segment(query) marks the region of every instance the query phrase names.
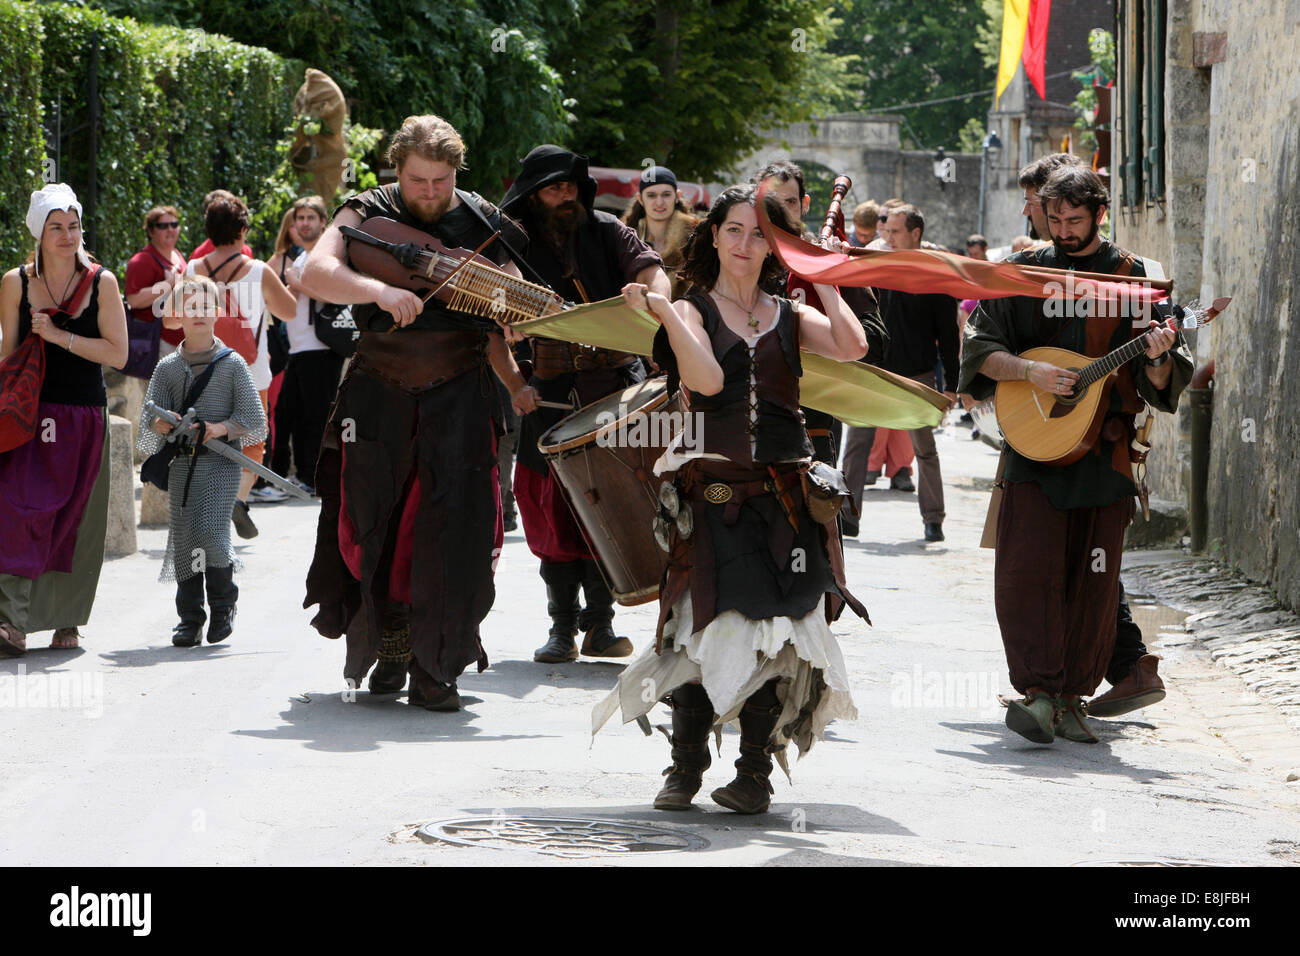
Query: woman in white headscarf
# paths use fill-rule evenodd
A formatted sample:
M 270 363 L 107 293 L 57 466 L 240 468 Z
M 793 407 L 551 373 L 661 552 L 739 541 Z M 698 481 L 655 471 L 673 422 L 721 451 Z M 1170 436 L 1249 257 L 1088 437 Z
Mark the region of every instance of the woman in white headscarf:
M 82 207 L 66 184 L 52 184 L 33 194 L 25 222 L 36 243 L 31 262 L 7 272 L 0 281 L 0 359 L 9 355 L 31 334 L 44 340 L 45 371 L 39 398 L 36 433 L 28 442 L 0 455 L 0 528 L 4 528 L 5 546 L 0 551 L 0 654 L 15 656 L 25 653 L 27 632 L 55 630 L 53 647 L 76 648 L 79 626 L 88 622 L 103 561 L 108 496 L 107 401 L 101 365 L 119 367 L 126 362 L 128 337 L 117 279 L 91 262 L 81 238 Z

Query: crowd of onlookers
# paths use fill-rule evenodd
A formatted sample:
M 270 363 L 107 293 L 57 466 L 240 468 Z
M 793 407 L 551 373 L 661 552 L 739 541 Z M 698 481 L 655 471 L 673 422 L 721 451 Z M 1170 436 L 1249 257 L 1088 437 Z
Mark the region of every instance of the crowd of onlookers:
M 956 390 L 960 344 L 965 322 L 978 304 L 973 298 L 959 301 L 945 295 L 917 295 L 888 290 L 875 290 L 890 337 L 888 354 L 867 360 L 946 393 L 955 408 L 960 403 Z M 889 479 L 891 491 L 918 492 L 926 541 L 944 541 L 942 525 L 945 516 L 939 459 L 930 427 L 907 432 L 880 428 L 848 428 L 845 438 L 841 465 L 856 503 L 861 507 L 864 487 L 875 485 L 882 476 Z M 1007 247 L 991 249 L 985 236 L 975 232 L 967 237 L 964 249 L 943 247 L 923 238 L 926 218 L 920 209 L 899 197 L 880 203 L 869 200 L 855 206 L 848 238 L 851 245 L 880 250 L 928 249 L 959 254 L 981 261 L 999 261 L 1034 245 L 1029 235 L 1017 235 Z M 860 519 L 845 509 L 843 525 L 846 536 L 857 537 Z M 962 409 L 958 422 L 971 427 L 971 438 L 980 437 L 968 411 Z
M 162 576 L 177 583 L 178 628 L 172 643 L 193 646 L 204 618 L 204 591 L 212 616 L 206 639 L 216 643 L 231 632 L 237 594 L 230 531 L 248 539 L 259 533 L 248 505 L 281 501 L 289 496 L 246 466 L 265 466 L 310 495 L 324 426 L 357 332 L 347 308 L 313 300 L 299 284 L 304 263 L 325 229 L 329 213 L 321 196 L 299 197 L 284 214 L 270 262 L 259 261 L 246 241 L 252 219 L 246 202 L 225 189 L 212 190 L 202 201 L 203 241 L 186 256 L 180 249 L 182 215 L 174 205 L 156 205 L 144 215 L 145 243 L 127 264 L 123 286 L 85 250 L 81 206 L 72 188 L 58 182 L 33 192 L 25 221 L 34 243 L 27 263 L 8 270 L 0 283 L 0 519 L 8 537 L 0 555 L 0 656 L 25 654 L 28 632 L 54 630 L 53 647 L 75 649 L 90 613 L 103 561 L 109 496 L 107 367 L 149 381 L 137 445 L 147 457 L 141 476 L 168 492 L 169 535 Z M 194 408 L 195 420 L 178 429 L 188 408 Z
M 269 261 L 258 260 L 246 241 L 251 218 L 247 205 L 238 197 L 220 188 L 207 194 L 203 202 L 204 240 L 187 257 L 178 250 L 181 216 L 173 205 L 154 206 L 145 216 L 146 245 L 129 260 L 125 276 L 125 299 L 135 320 L 162 322 L 159 358 L 176 350 L 184 334 L 180 316 L 158 315 L 157 305 L 184 275 L 207 276 L 220 285 L 231 320 L 218 325 L 217 337 L 240 352 L 251 372 L 270 427 L 270 440 L 245 447 L 244 454 L 313 494 L 316 454 L 345 360 L 352 349 L 352 334 L 333 335 L 335 324 L 350 325 L 346 310 L 313 300 L 298 283 L 303 265 L 325 229 L 329 213 L 321 196 L 299 197 L 284 214 Z M 232 516 L 238 534 L 248 539 L 258 533 L 248 505 L 284 501 L 289 495 L 248 470 L 244 472 Z M 316 335 L 322 321 L 331 324 L 330 332 Z

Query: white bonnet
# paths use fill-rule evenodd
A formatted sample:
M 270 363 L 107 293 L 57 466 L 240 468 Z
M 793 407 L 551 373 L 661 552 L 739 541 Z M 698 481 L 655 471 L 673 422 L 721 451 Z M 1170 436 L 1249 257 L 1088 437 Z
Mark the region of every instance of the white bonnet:
M 65 183 L 46 184 L 41 190 L 32 193 L 26 217 L 26 224 L 29 231 L 38 244 L 37 255 L 37 271 L 40 272 L 40 263 L 39 244 L 47 218 L 54 211 L 76 210 L 79 222 L 83 219 L 83 211 L 74 191 Z M 76 255 L 82 266 L 89 268 L 90 262 L 85 252 L 83 240 Z

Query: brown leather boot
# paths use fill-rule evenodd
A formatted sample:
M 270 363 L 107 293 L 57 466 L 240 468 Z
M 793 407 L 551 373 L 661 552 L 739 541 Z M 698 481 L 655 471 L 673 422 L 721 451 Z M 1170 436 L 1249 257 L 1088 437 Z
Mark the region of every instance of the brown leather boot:
M 708 738 L 715 712 L 706 692 L 701 684 L 684 684 L 671 693 L 672 717 L 671 756 L 674 763 L 662 773 L 667 779 L 654 800 L 654 808 L 661 810 L 685 810 L 691 807 L 692 799 L 702 785 L 702 774 L 712 764 L 708 748 Z
M 581 649 L 582 656 L 609 658 L 629 657 L 635 649 L 628 638 L 617 635 L 612 626 L 614 615 L 614 598 L 597 562 L 585 558 L 582 562 L 582 590 L 587 604 L 578 615 L 578 628 L 585 633 Z
M 409 706 L 419 706 L 431 711 L 453 712 L 461 710 L 461 703 L 455 683 L 447 684 L 438 681 L 422 668 L 413 657 L 408 666 L 411 682 L 407 698 Z
M 770 796 L 774 792 L 769 779 L 773 764 L 770 754 L 770 740 L 782 708 L 775 692 L 775 679 L 750 696 L 741 710 L 740 719 L 741 730 L 740 757 L 735 763 L 738 773 L 731 783 L 712 792 L 712 799 L 720 805 L 741 814 L 756 814 L 766 812 L 770 806 Z
M 1140 658 L 1126 677 L 1104 694 L 1095 698 L 1087 704 L 1087 715 L 1094 717 L 1114 717 L 1134 711 L 1163 700 L 1166 695 L 1163 683 L 1157 672 L 1159 657 L 1151 653 Z

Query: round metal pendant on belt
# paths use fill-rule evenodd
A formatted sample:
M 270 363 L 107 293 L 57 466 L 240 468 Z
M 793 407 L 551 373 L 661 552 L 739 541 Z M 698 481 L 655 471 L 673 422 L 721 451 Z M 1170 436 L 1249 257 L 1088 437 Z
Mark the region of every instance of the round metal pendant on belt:
M 658 497 L 659 503 L 670 518 L 676 518 L 680 509 L 679 497 L 675 486 L 670 482 L 665 482 L 659 488 Z
M 681 509 L 675 519 L 675 524 L 682 539 L 689 539 L 693 532 L 693 517 L 692 512 L 688 509 Z
M 716 504 L 722 504 L 728 502 L 732 497 L 732 490 L 730 486 L 724 483 L 714 483 L 707 486 L 704 491 L 704 496 L 708 502 Z
M 652 524 L 655 539 L 660 548 L 666 553 L 671 553 L 671 527 L 662 515 L 656 515 Z

